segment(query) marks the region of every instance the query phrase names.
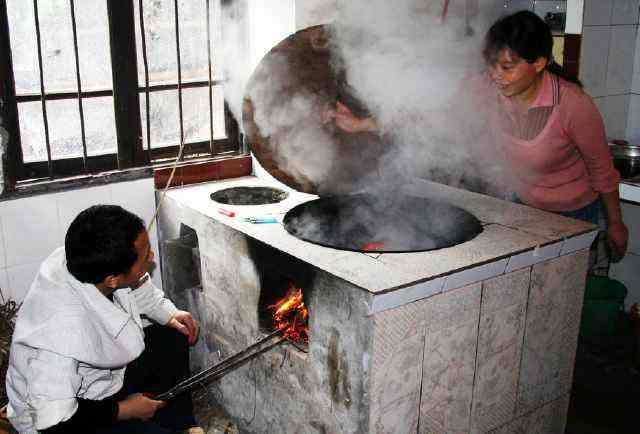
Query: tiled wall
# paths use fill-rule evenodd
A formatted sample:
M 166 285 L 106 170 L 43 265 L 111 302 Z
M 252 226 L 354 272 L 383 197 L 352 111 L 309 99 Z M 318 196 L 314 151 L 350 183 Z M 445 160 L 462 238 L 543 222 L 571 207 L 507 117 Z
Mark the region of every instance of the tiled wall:
M 119 205 L 138 215 L 147 222 L 152 218 L 155 208 L 153 178 L 146 179 L 23 198 L 0 202 L 0 288 L 5 299 L 10 298 L 21 301 L 26 293 L 42 260 L 46 258 L 54 249 L 63 244 L 66 231 L 73 218 L 82 210 L 92 205 L 102 203 Z M 157 254 L 157 239 L 155 228 L 149 233 L 152 247 Z M 160 273 L 158 269 L 153 276 L 154 283 L 160 285 Z
M 608 137 L 626 139 L 633 143 L 640 143 L 640 42 L 638 29 L 640 0 L 586 0 L 585 4 L 581 67 L 581 78 L 588 93 L 593 96 L 604 118 Z M 627 307 L 636 302 L 640 302 L 640 276 L 637 271 L 640 267 L 640 204 L 622 203 L 623 217 L 630 231 L 628 253 L 622 261 L 611 266 L 609 277 L 622 281 L 629 290 L 626 302 Z
M 628 124 L 632 124 L 634 120 L 629 121 L 632 81 L 634 74 L 634 60 L 636 45 L 640 0 L 586 0 L 585 4 L 580 77 L 587 92 L 594 98 L 603 116 L 609 138 L 626 138 Z

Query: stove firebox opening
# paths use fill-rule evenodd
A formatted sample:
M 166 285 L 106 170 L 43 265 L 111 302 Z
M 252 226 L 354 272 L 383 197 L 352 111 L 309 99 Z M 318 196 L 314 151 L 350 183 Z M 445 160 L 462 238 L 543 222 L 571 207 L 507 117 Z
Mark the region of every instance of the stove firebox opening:
M 309 342 L 309 305 L 304 301 L 308 299 L 305 289 L 310 288 L 314 273 L 308 266 L 291 256 L 260 243 L 252 243 L 250 251 L 257 268 L 260 280 L 260 292 L 258 304 L 258 315 L 259 327 L 262 332 L 267 334 L 279 329 L 284 337 L 299 350 L 307 352 Z

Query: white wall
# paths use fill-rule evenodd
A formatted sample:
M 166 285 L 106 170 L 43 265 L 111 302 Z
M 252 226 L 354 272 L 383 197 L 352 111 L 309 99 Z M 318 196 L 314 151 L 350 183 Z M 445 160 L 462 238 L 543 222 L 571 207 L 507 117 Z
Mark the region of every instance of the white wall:
M 640 143 L 640 32 L 637 32 L 636 36 L 633 73 L 629 106 L 627 126 L 627 139 L 636 144 Z
M 40 264 L 53 250 L 64 243 L 64 236 L 70 223 L 79 212 L 94 204 L 117 204 L 138 215 L 147 223 L 152 217 L 155 210 L 155 202 L 153 178 L 139 180 L 23 198 L 0 202 L 0 288 L 5 299 L 12 298 L 18 301 L 22 300 L 31 283 Z M 154 227 L 150 236 L 152 247 L 157 254 L 157 235 Z M 157 285 L 161 285 L 159 268 L 152 278 Z
M 640 0 L 585 0 L 584 22 L 580 70 L 580 76 L 586 90 L 595 100 L 604 118 L 607 134 L 610 139 L 623 139 L 627 137 L 627 128 L 636 120 L 629 120 L 631 94 L 636 46 Z
M 295 0 L 248 0 L 248 16 L 250 59 L 251 70 L 255 67 L 266 53 L 279 42 L 291 34 L 295 32 Z
M 634 143 L 640 143 L 640 45 L 638 37 L 638 31 L 640 0 L 585 0 L 585 6 L 580 75 L 586 90 L 595 100 L 604 118 L 607 134 L 610 139 L 627 139 Z M 609 276 L 624 283 L 629 292 L 626 302 L 627 307 L 636 302 L 640 302 L 640 256 L 640 205 L 633 203 L 622 203 L 623 218 L 630 231 L 628 253 L 622 261 L 611 265 Z

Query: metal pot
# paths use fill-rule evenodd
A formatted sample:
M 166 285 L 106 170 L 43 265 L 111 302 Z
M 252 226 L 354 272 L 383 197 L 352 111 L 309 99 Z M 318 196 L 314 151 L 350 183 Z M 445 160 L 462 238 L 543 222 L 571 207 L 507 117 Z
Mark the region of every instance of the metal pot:
M 610 151 L 614 161 L 614 165 L 619 172 L 622 178 L 628 180 L 640 176 L 640 146 L 621 144 L 615 144 L 610 146 Z

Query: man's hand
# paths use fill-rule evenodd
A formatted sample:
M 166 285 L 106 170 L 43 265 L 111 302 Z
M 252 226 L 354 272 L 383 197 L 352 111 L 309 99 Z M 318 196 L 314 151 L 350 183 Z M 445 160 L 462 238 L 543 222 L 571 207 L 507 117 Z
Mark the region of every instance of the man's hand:
M 138 419 L 147 421 L 152 418 L 157 410 L 167 405 L 166 402 L 154 400 L 140 393 L 136 393 L 129 396 L 123 401 L 118 402 L 118 420 Z
M 336 110 L 334 116 L 336 126 L 341 130 L 348 133 L 356 133 L 369 132 L 373 133 L 378 131 L 378 127 L 374 119 L 370 117 L 366 118 L 359 118 L 352 113 L 349 108 L 339 101 L 336 101 Z
M 189 346 L 193 346 L 196 342 L 198 337 L 199 331 L 199 327 L 197 322 L 192 316 L 189 312 L 183 311 L 178 311 L 168 322 L 166 326 L 173 328 L 177 330 L 188 337 Z
M 360 118 L 354 115 L 348 107 L 339 101 L 337 101 L 335 109 L 326 106 L 321 115 L 321 122 L 324 124 L 334 121 L 336 127 L 342 131 L 350 134 L 367 132 L 374 133 L 378 132 L 379 128 L 375 120 L 370 117 L 364 118 Z

